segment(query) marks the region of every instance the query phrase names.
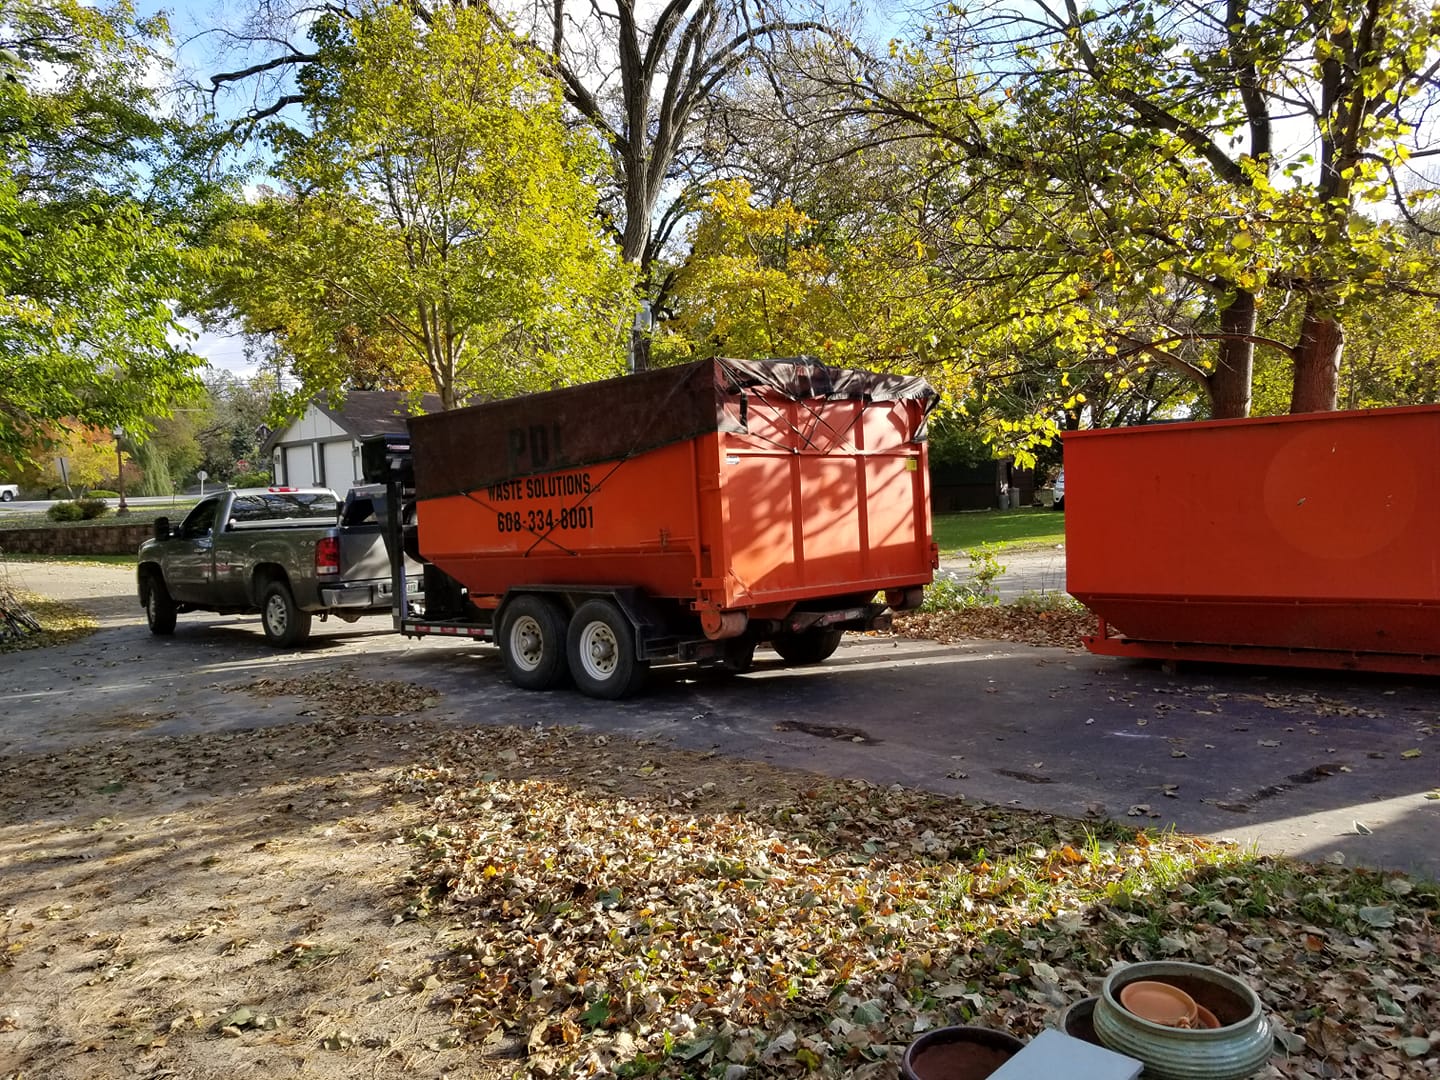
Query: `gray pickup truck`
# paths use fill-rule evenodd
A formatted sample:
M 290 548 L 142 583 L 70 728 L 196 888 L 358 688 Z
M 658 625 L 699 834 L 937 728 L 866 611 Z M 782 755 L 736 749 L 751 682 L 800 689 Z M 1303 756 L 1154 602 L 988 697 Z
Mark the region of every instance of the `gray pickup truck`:
M 376 486 L 352 490 L 343 507 L 333 491 L 321 488 L 224 490 L 202 500 L 175 529 L 165 517 L 155 521 L 155 536 L 139 548 L 138 591 L 152 634 L 173 634 L 178 613 L 200 610 L 229 614 L 260 613 L 265 636 L 274 646 L 294 646 L 308 638 L 315 613 L 352 621 L 364 614 L 391 611 L 392 572 L 383 537 L 384 489 Z M 407 588 L 419 594 L 422 579 L 419 565 L 407 560 Z

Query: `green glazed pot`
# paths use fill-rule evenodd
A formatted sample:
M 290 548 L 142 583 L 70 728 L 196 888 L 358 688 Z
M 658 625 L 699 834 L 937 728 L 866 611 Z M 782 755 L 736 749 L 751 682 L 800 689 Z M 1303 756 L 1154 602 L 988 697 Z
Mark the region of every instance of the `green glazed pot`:
M 1113 971 L 1105 980 L 1092 1015 L 1095 1031 L 1104 1046 L 1144 1062 L 1146 1080 L 1243 1080 L 1262 1069 L 1273 1050 L 1273 1034 L 1256 993 L 1241 980 L 1208 966 L 1172 961 L 1136 963 Z M 1222 1026 L 1214 1029 L 1190 1029 L 1174 1028 L 1148 1021 L 1128 1011 L 1120 1002 L 1120 990 L 1130 982 L 1149 979 L 1176 985 L 1214 1013 Z

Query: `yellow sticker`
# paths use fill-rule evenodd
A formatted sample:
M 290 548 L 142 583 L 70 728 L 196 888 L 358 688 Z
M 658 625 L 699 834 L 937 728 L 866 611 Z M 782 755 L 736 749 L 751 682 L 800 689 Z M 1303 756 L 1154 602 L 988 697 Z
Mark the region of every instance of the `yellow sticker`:
M 906 470 L 912 472 L 918 471 L 918 460 L 914 458 L 910 458 L 906 460 Z

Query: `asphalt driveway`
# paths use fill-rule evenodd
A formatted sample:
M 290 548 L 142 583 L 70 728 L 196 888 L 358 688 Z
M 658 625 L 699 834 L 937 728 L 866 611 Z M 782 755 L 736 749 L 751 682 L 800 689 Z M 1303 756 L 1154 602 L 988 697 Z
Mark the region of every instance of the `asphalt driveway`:
M 1440 800 L 1429 797 L 1440 785 L 1440 683 L 1422 679 L 1221 667 L 1183 668 L 1177 672 L 1065 650 L 990 643 L 944 646 L 926 640 L 850 635 L 832 661 L 815 668 L 785 668 L 771 653 L 761 653 L 755 671 L 739 678 L 681 668 L 657 669 L 645 696 L 620 703 L 597 702 L 572 692 L 529 694 L 509 686 L 494 648 L 451 640 L 407 640 L 390 633 L 388 619 L 318 623 L 311 643 L 291 653 L 266 646 L 256 619 L 184 614 L 173 639 L 149 636 L 126 568 L 12 562 L 7 575 L 15 586 L 79 601 L 100 614 L 102 629 L 84 642 L 62 648 L 0 655 L 0 765 L 66 746 L 304 721 L 308 710 L 301 700 L 227 692 L 262 677 L 287 678 L 336 670 L 363 671 L 365 678 L 412 680 L 441 692 L 436 716 L 456 724 L 572 724 L 770 764 L 965 795 L 981 801 L 1234 838 L 1265 850 L 1440 876 Z

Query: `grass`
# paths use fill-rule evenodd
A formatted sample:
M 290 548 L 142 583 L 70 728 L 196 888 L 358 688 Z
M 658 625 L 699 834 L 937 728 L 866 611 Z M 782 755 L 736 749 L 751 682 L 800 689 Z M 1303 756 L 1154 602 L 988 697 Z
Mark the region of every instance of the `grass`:
M 74 522 L 57 522 L 51 519 L 43 512 L 7 512 L 0 515 L 0 531 L 19 529 L 46 528 L 66 529 L 125 524 L 149 524 L 162 515 L 176 521 L 197 504 L 198 498 L 178 499 L 170 505 L 131 507 L 124 516 L 117 516 L 114 511 L 115 502 L 111 500 L 111 510 L 100 518 Z
M 967 551 L 982 544 L 988 544 L 1001 549 L 1013 549 L 1029 546 L 1046 546 L 1064 543 L 1064 514 L 1040 508 L 1022 508 L 1011 510 L 987 510 L 935 515 L 933 523 L 935 539 L 943 553 Z

